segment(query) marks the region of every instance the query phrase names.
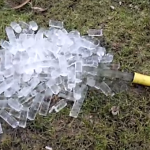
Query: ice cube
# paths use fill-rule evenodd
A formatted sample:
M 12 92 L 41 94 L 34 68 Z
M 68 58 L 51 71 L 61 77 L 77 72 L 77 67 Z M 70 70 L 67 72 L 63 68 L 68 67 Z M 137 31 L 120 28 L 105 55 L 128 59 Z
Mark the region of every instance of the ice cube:
M 15 92 L 16 91 L 12 88 L 7 89 L 4 93 L 5 97 L 11 97 Z
M 39 112 L 39 116 L 40 115 L 46 116 L 48 112 L 51 101 L 51 96 L 47 97 L 45 97 L 40 106 Z
M 7 78 L 12 77 L 10 76 L 14 75 L 14 68 L 12 67 L 4 71 L 4 77 Z
M 57 112 L 58 112 L 63 109 L 63 108 L 67 106 L 67 102 L 63 99 L 61 100 L 53 106 L 54 110 Z
M 103 47 L 97 47 L 96 52 L 96 53 L 99 57 L 100 61 L 105 54 L 106 52 L 106 49 Z
M 19 123 L 19 125 L 20 127 L 25 128 L 26 126 L 27 118 L 27 114 L 29 109 L 25 107 L 21 110 L 20 114 Z
M 70 101 L 75 101 L 75 100 L 73 96 L 73 92 L 66 91 L 64 92 L 60 92 L 58 95 L 58 97 L 60 97 Z
M 34 31 L 38 30 L 38 26 L 36 22 L 34 21 L 30 21 L 29 24 L 29 28 L 33 30 Z
M 8 69 L 12 67 L 12 61 L 13 57 L 11 53 L 7 52 L 5 52 L 5 68 Z
M 52 85 L 50 88 L 53 93 L 54 94 L 58 94 L 60 90 L 60 87 L 59 86 L 55 84 L 56 85 Z
M 9 50 L 10 46 L 10 43 L 8 41 L 4 41 L 1 43 L 1 47 L 5 49 Z
M 37 90 L 36 88 L 37 92 L 42 92 L 46 90 L 46 86 L 45 83 L 41 83 L 37 86 Z
M 19 24 L 15 22 L 11 22 L 10 26 L 11 26 L 13 30 L 17 33 L 21 33 L 22 30 L 20 25 Z
M 88 90 L 87 86 L 82 84 L 80 90 L 81 88 L 81 98 L 75 101 L 69 115 L 75 118 L 77 118 L 79 113 L 80 113 L 81 108 L 83 103 L 86 96 L 87 90 Z
M 4 78 L 2 74 L 0 74 L 0 82 L 4 81 Z
M 24 81 L 22 82 L 27 82 L 31 79 L 32 75 L 30 74 L 23 74 L 22 80 Z
M 43 101 L 44 97 L 44 95 L 40 93 L 38 93 L 33 101 L 33 103 L 32 103 L 28 112 L 27 118 L 30 120 L 34 120 L 39 109 L 42 101 Z
M 19 119 L 20 117 L 20 115 L 21 111 L 16 111 L 16 110 L 11 108 L 9 111 L 9 115 L 10 114 L 14 117 Z
M 80 62 L 76 62 L 75 65 L 75 72 L 82 72 L 82 63 Z
M 20 104 L 18 100 L 10 98 L 8 101 L 8 105 L 12 108 L 17 111 L 20 111 L 22 108 L 23 107 L 22 104 Z
M 58 85 L 62 84 L 62 78 L 60 76 L 55 79 L 56 81 L 57 86 Z
M 88 35 L 91 36 L 102 36 L 103 35 L 102 30 L 103 29 L 89 29 L 88 31 Z
M 96 82 L 93 77 L 87 77 L 87 85 L 92 86 L 90 87 L 94 87 Z
M 80 55 L 82 55 L 82 59 L 83 58 L 91 56 L 92 52 L 86 48 L 82 47 L 81 46 L 78 50 Z
M 62 29 L 63 27 L 63 22 L 59 21 L 51 20 L 49 20 L 49 26 Z
M 83 73 L 86 74 L 95 75 L 93 76 L 97 75 L 97 68 L 94 67 L 84 66 L 81 68 L 83 69 Z
M 12 45 L 15 44 L 16 38 L 15 34 L 12 28 L 10 27 L 6 27 L 6 33 L 9 40 Z
M 113 55 L 109 53 L 105 54 L 102 58 L 101 63 L 111 63 L 113 60 Z
M 80 38 L 80 32 L 76 30 L 73 30 L 69 32 L 68 35 L 69 37 L 73 39 L 76 38 Z
M 7 107 L 8 105 L 8 100 L 0 100 L 0 108 L 3 109 Z
M 18 126 L 19 122 L 5 110 L 3 109 L 1 110 L 0 111 L 0 117 L 8 123 L 12 128 L 16 128 Z
M 0 134 L 4 133 L 3 132 L 3 131 L 1 123 L 0 124 Z
M 29 95 L 31 91 L 31 87 L 26 86 L 22 88 L 18 93 L 18 97 L 28 96 Z
M 81 96 L 82 92 L 80 84 L 76 84 L 75 88 L 73 90 L 73 94 L 75 99 L 78 100 L 80 99 L 82 95 Z
M 99 84 L 99 89 L 107 96 L 114 96 L 114 93 L 108 85 L 104 82 L 104 81 Z
M 20 24 L 21 28 L 25 29 L 29 29 L 29 25 L 25 22 L 21 21 L 19 21 L 19 26 Z
M 113 64 L 107 63 L 100 63 L 99 66 L 101 69 L 107 69 L 114 70 L 118 70 L 120 68 L 120 64 L 118 63 L 119 64 L 115 64 L 111 63 Z

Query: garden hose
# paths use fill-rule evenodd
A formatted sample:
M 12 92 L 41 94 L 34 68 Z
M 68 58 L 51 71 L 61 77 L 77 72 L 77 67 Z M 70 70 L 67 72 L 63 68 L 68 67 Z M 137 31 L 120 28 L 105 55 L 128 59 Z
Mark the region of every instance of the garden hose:
M 138 73 L 135 72 L 134 75 L 132 82 L 133 83 L 139 84 L 147 86 L 150 86 L 150 76 L 145 75 Z

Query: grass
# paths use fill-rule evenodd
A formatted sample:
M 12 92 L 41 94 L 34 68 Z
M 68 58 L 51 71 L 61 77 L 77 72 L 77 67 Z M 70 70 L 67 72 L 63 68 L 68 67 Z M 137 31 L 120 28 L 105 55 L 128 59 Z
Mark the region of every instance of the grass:
M 1 136 L 1 141 L 0 148 L 3 150 L 42 150 L 46 145 L 50 146 L 55 150 L 138 150 L 146 150 L 150 149 L 150 94 L 150 90 L 148 87 L 144 87 L 137 85 L 131 85 L 128 91 L 116 95 L 112 98 L 106 97 L 95 90 L 90 90 L 87 99 L 84 104 L 82 111 L 77 119 L 71 119 L 68 115 L 70 109 L 68 108 L 60 113 L 51 115 L 44 117 L 38 116 L 34 122 L 28 122 L 27 128 L 13 130 L 5 124 L 5 134 Z M 33 20 L 37 21 L 40 25 L 47 27 L 49 19 L 63 20 L 68 30 L 77 29 L 84 35 L 89 28 L 97 28 L 102 27 L 104 30 L 104 34 L 103 43 L 108 51 L 114 52 L 115 60 L 121 62 L 121 71 L 135 71 L 146 74 L 150 74 L 150 70 L 149 66 L 150 62 L 150 17 L 149 0 L 145 0 L 141 1 L 137 0 L 122 0 L 122 4 L 121 7 L 117 1 L 105 0 L 58 0 L 60 1 L 52 0 L 33 0 L 33 5 L 41 7 L 50 7 L 46 12 L 41 13 L 31 10 L 30 5 L 26 5 L 22 9 L 14 11 L 3 9 L 5 7 L 4 3 L 0 0 L 0 38 L 5 38 L 5 27 L 12 21 L 22 20 L 26 21 Z M 112 106 L 120 106 L 120 112 L 118 116 L 113 116 L 110 111 Z M 112 5 L 116 8 L 113 10 L 109 7 Z

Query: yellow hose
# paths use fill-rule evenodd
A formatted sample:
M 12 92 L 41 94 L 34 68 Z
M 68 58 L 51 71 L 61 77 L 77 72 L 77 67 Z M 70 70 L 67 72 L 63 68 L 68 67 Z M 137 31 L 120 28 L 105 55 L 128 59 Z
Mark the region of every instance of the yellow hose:
M 134 75 L 133 81 L 131 82 L 138 84 L 145 85 L 146 86 L 150 86 L 150 76 L 145 75 L 141 74 L 135 72 Z

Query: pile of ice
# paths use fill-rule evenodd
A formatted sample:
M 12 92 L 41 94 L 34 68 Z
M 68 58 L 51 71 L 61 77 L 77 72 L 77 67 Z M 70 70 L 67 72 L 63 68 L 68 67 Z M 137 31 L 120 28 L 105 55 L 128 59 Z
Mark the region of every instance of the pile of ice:
M 113 96 L 113 93 L 109 87 L 104 81 L 100 83 L 96 80 L 98 67 L 107 68 L 113 59 L 113 55 L 106 52 L 105 48 L 100 46 L 99 40 L 92 37 L 95 36 L 101 36 L 103 31 L 93 29 L 89 30 L 89 36 L 81 36 L 79 32 L 75 30 L 67 32 L 63 26 L 63 22 L 50 20 L 49 24 L 50 28 L 48 29 L 40 28 L 38 31 L 38 26 L 36 22 L 32 21 L 28 23 L 22 22 L 17 23 L 12 21 L 10 27 L 6 27 L 6 33 L 9 41 L 1 41 L 0 60 L 0 117 L 6 121 L 10 125 L 15 129 L 17 126 L 25 128 L 26 126 L 27 119 L 34 120 L 38 112 L 41 115 L 46 116 L 48 112 L 52 112 L 53 111 L 58 112 L 66 106 L 68 101 L 73 101 L 74 103 L 70 112 L 70 116 L 77 117 L 79 113 L 87 92 L 88 86 L 94 87 L 101 90 L 104 94 Z M 51 107 L 51 99 L 56 94 L 57 96 L 63 98 Z

